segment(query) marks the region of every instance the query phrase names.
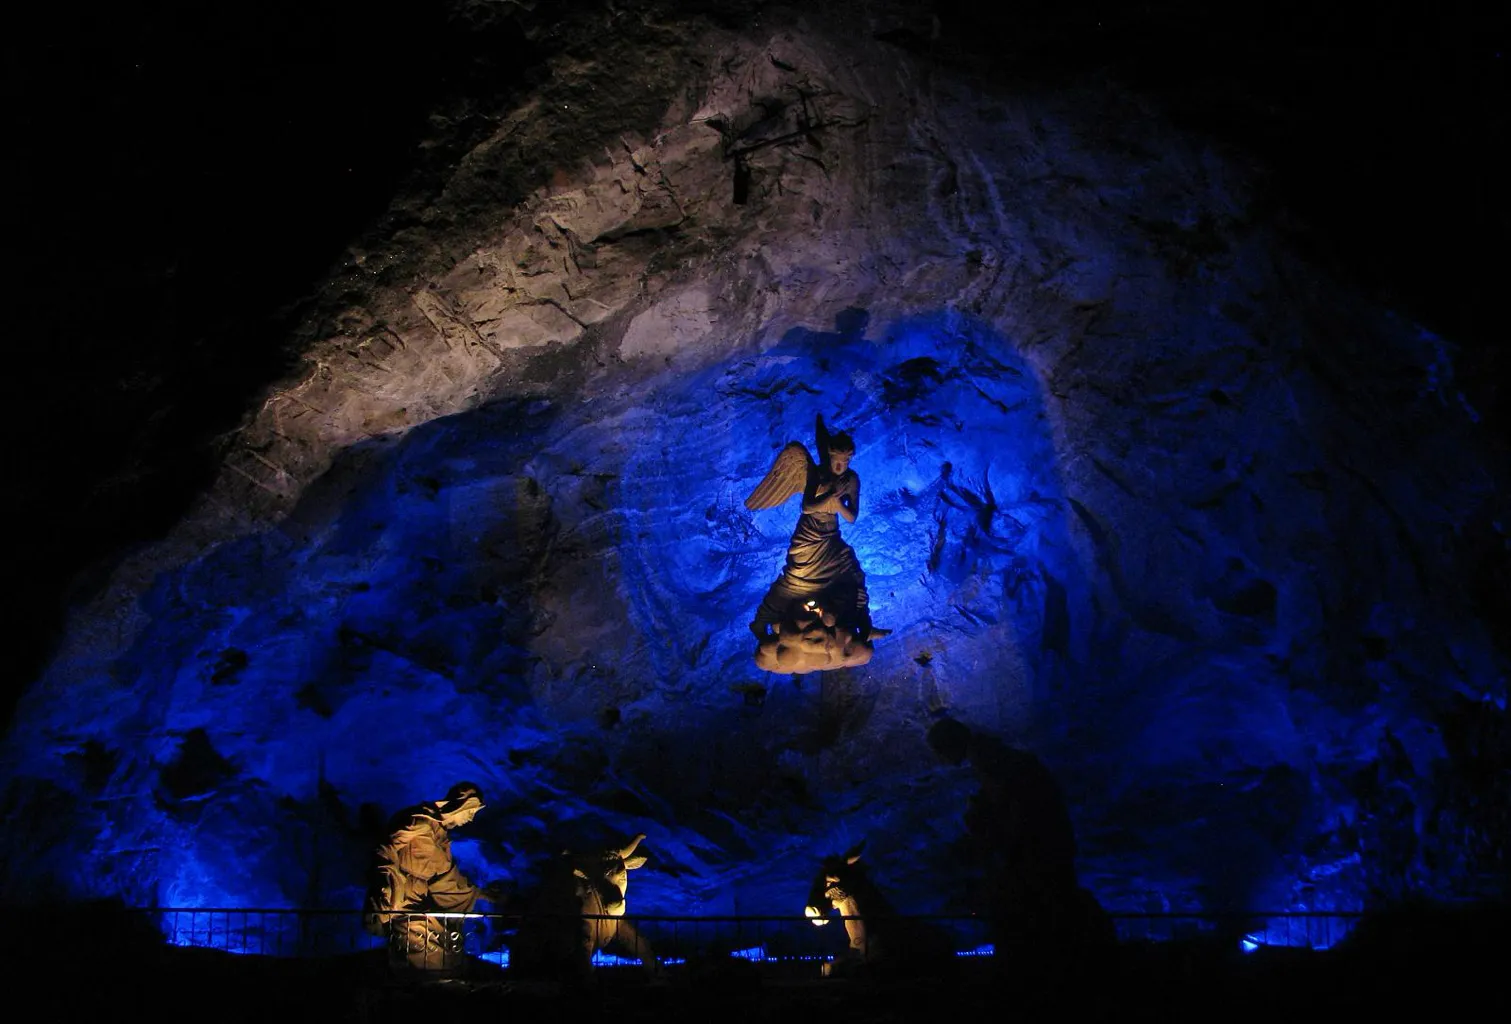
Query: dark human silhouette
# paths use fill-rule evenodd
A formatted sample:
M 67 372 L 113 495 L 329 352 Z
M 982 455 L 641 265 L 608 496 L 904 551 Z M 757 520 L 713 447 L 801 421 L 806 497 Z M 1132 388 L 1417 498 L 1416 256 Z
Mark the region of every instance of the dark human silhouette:
M 985 869 L 984 903 L 991 920 L 998 961 L 1036 984 L 1047 984 L 1106 955 L 1117 943 L 1113 922 L 1091 894 L 1079 884 L 1075 865 L 1076 843 L 1069 812 L 1058 784 L 1039 757 L 946 718 L 929 729 L 928 744 L 951 764 L 969 763 L 981 784 L 964 813 L 964 824 L 976 857 Z

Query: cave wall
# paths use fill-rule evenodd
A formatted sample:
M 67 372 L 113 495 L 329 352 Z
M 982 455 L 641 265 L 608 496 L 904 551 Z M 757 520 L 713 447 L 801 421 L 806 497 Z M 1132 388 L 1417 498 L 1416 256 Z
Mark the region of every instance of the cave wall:
M 1108 905 L 1127 908 L 1353 908 L 1380 896 L 1496 892 L 1506 830 L 1492 797 L 1505 747 L 1505 648 L 1479 586 L 1485 552 L 1504 554 L 1504 467 L 1485 461 L 1477 413 L 1453 378 L 1454 345 L 1340 287 L 1294 255 L 1253 207 L 1251 173 L 1119 90 L 1008 88 L 815 21 L 696 37 L 659 127 L 643 136 L 595 134 L 567 104 L 525 104 L 463 158 L 419 222 L 453 225 L 425 266 L 401 259 L 420 228 L 363 240 L 336 269 L 301 368 L 262 397 L 228 450 L 220 476 L 173 535 L 127 558 L 24 700 L 5 744 L 5 898 L 100 897 L 183 905 L 353 905 L 376 818 L 466 777 L 482 784 L 490 805 L 458 850 L 475 875 L 525 880 L 554 848 L 645 830 L 657 870 L 636 875 L 637 910 L 795 911 L 815 857 L 867 837 L 878 875 L 904 910 L 965 909 L 982 881 L 963 846 L 962 814 L 977 781 L 924 742 L 941 716 L 1038 754 L 1062 784 L 1079 836 L 1082 879 Z M 795 508 L 749 513 L 740 504 L 785 441 L 808 440 L 816 412 L 856 436 L 861 519 L 844 530 L 867 570 L 876 621 L 891 630 L 866 668 L 799 680 L 756 672 L 746 622 L 779 567 Z M 488 204 L 488 179 L 541 132 L 582 139 L 543 189 L 504 214 Z

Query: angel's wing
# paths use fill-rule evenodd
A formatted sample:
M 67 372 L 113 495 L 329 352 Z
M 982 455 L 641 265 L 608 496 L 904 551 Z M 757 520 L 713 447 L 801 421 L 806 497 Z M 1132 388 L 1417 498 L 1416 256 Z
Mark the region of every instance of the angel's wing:
M 815 434 L 816 446 L 820 465 L 827 465 L 830 457 L 830 442 L 831 436 L 824 422 L 822 414 L 816 414 Z
M 812 463 L 807 450 L 802 443 L 794 441 L 789 443 L 779 452 L 770 469 L 762 481 L 745 500 L 745 508 L 755 510 L 773 508 L 787 501 L 795 494 L 802 492 L 807 482 L 807 476 Z

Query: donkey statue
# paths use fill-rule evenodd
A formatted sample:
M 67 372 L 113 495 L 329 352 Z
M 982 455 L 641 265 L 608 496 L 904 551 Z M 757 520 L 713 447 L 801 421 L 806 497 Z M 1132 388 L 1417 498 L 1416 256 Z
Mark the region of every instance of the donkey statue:
M 815 926 L 827 925 L 831 912 L 837 912 L 843 919 L 849 943 L 845 957 L 824 964 L 824 977 L 883 961 L 890 965 L 936 968 L 954 961 L 948 938 L 936 928 L 899 916 L 859 863 L 864 841 L 843 854 L 825 857 L 810 887 L 805 913 Z
M 627 873 L 646 864 L 647 856 L 635 852 L 646 835 L 635 835 L 626 846 L 585 855 L 564 851 L 524 920 L 511 958 L 524 974 L 545 974 L 581 980 L 591 974 L 593 953 L 602 950 L 638 960 L 654 976 L 660 971 L 650 943 L 641 936 L 631 922 L 625 919 Z

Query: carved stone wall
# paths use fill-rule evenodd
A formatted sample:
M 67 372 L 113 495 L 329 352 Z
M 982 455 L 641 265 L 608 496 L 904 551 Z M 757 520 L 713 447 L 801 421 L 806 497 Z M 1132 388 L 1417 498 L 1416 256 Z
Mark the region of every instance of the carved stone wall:
M 1504 468 L 1486 460 L 1475 410 L 1454 379 L 1452 345 L 1337 285 L 1293 254 L 1254 210 L 1250 174 L 1120 90 L 995 87 L 882 41 L 795 18 L 742 32 L 704 27 L 672 64 L 671 103 L 653 132 L 604 132 L 517 207 L 490 206 L 486 183 L 501 163 L 590 116 L 532 100 L 465 155 L 427 206 L 354 247 L 333 275 L 297 372 L 270 389 L 229 445 L 220 475 L 174 534 L 124 561 L 104 593 L 74 617 L 64 650 L 26 696 L 6 745 L 6 892 L 202 904 L 340 902 L 360 886 L 364 809 L 429 799 L 462 776 L 484 786 L 490 806 L 457 851 L 482 876 L 525 873 L 554 846 L 644 831 L 660 859 L 636 887 L 644 911 L 795 910 L 813 852 L 867 838 L 904 910 L 968 907 L 979 881 L 960 824 L 975 777 L 929 751 L 925 732 L 943 715 L 1039 753 L 1067 791 L 1087 884 L 1113 906 L 1356 906 L 1372 892 L 1482 892 L 1504 841 L 1504 822 L 1465 779 L 1504 756 L 1506 651 L 1486 617 L 1481 552 L 1504 552 Z M 877 622 L 894 630 L 864 669 L 799 683 L 750 668 L 748 612 L 778 570 L 790 516 L 754 517 L 739 505 L 781 444 L 805 433 L 817 411 L 856 436 L 861 518 L 845 532 L 866 567 Z M 614 76 L 600 68 L 578 84 L 607 91 Z

